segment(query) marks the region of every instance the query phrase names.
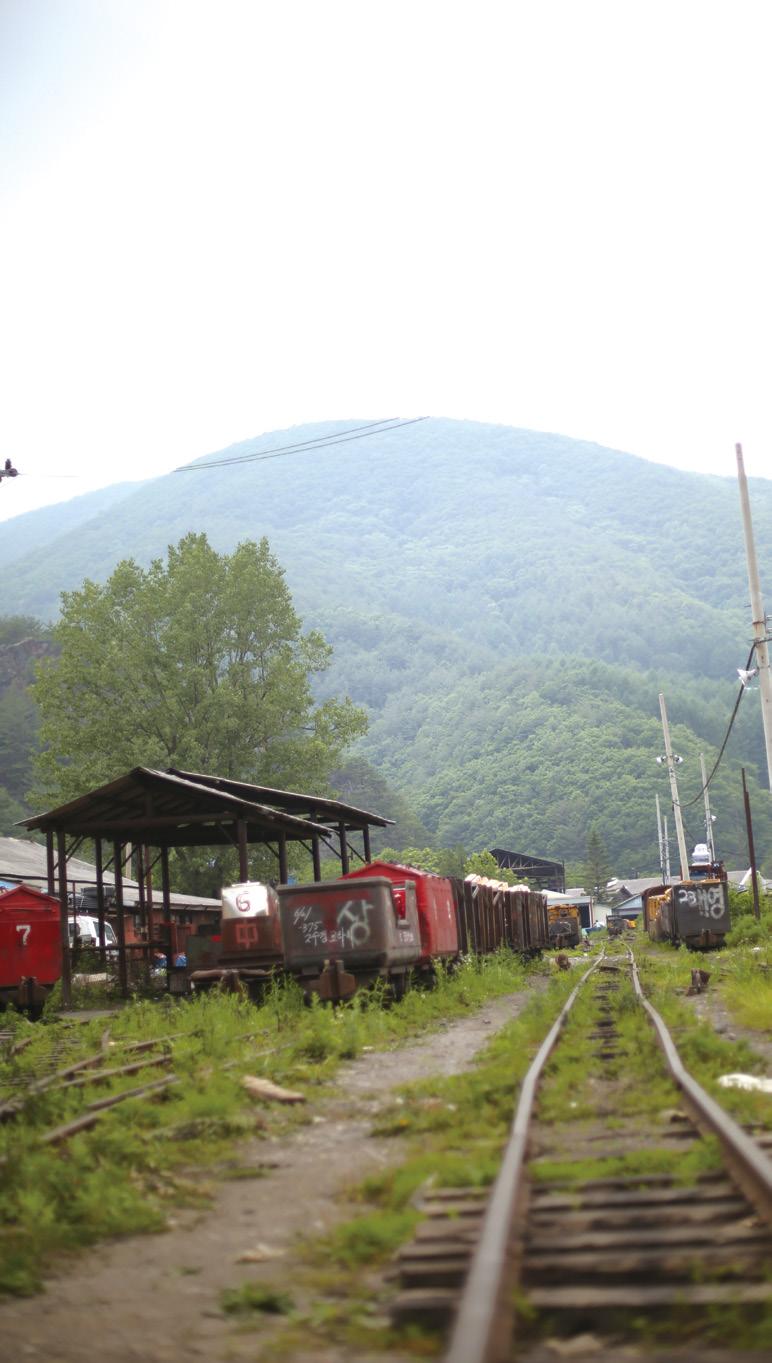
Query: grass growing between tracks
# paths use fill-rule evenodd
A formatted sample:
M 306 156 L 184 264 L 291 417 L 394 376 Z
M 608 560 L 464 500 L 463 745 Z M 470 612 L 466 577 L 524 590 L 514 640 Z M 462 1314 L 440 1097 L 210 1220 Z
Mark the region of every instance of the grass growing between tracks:
M 631 1188 L 661 1174 L 685 1186 L 724 1166 L 717 1138 L 680 1139 L 682 1106 L 679 1090 L 670 1079 L 652 1027 L 637 1001 L 625 973 L 618 990 L 605 996 L 605 1004 L 616 1034 L 613 1038 L 595 1037 L 595 1053 L 576 1066 L 570 1054 L 586 1041 L 598 1019 L 598 976 L 589 984 L 571 1015 L 540 1092 L 538 1138 L 543 1150 L 530 1165 L 533 1178 L 559 1192 L 576 1190 L 576 1207 L 582 1209 L 582 1187 L 593 1180 L 626 1179 Z M 761 1307 L 713 1303 L 696 1310 L 676 1304 L 651 1310 L 605 1311 L 601 1331 L 607 1346 L 635 1343 L 641 1347 L 732 1344 L 733 1348 L 758 1350 L 772 1348 L 772 1324 Z M 646 991 L 671 1030 L 685 1065 L 708 1089 L 716 1075 L 748 1062 L 747 1046 L 723 1040 L 674 997 L 658 962 L 659 986 Z M 524 1296 L 520 1327 L 530 1342 L 564 1336 L 567 1324 L 548 1310 L 535 1314 Z M 733 1280 L 734 1266 L 729 1262 L 706 1265 L 697 1251 L 691 1264 L 686 1250 L 686 1278 L 703 1285 Z M 743 1120 L 759 1115 L 759 1095 L 737 1094 Z M 555 1261 L 556 1282 L 571 1284 L 571 1258 Z M 646 1266 L 639 1268 L 641 1285 L 646 1285 Z M 635 1255 L 635 1231 L 630 1232 L 631 1254 Z
M 374 1133 L 396 1139 L 403 1149 L 404 1159 L 366 1178 L 349 1196 L 362 1205 L 361 1213 L 305 1245 L 305 1272 L 293 1272 L 300 1304 L 285 1325 L 261 1346 L 260 1363 L 291 1357 L 297 1351 L 307 1358 L 345 1344 L 360 1356 L 374 1350 L 402 1350 L 420 1357 L 435 1355 L 441 1346 L 439 1335 L 413 1327 L 395 1331 L 386 1314 L 390 1290 L 382 1280 L 383 1269 L 396 1250 L 411 1239 L 420 1214 L 416 1207 L 421 1194 L 435 1187 L 485 1187 L 494 1181 L 511 1124 L 517 1090 L 538 1048 L 577 979 L 562 973 L 531 999 L 518 1018 L 495 1034 L 472 1068 L 453 1076 L 438 1076 L 404 1086 L 382 1111 Z
M 601 1053 L 607 1043 L 596 1034 L 602 976 L 595 975 L 586 985 L 571 1012 L 560 1043 L 548 1063 L 539 1094 L 538 1117 L 550 1145 L 562 1147 L 559 1154 L 548 1153 L 531 1162 L 531 1173 L 536 1180 L 579 1186 L 591 1180 L 665 1174 L 684 1184 L 693 1183 L 701 1174 L 720 1167 L 721 1159 L 716 1141 L 699 1139 L 688 1150 L 674 1149 L 667 1143 L 680 1112 L 680 1094 L 666 1071 L 654 1033 L 636 999 L 625 967 L 626 957 L 618 956 L 619 989 L 604 997 L 614 1028 L 614 1057 L 604 1059 Z M 631 1132 L 649 1134 L 636 1140 L 634 1150 L 623 1149 Z M 580 1151 L 590 1140 L 599 1153 L 584 1157 Z M 606 1133 L 602 1142 L 595 1139 L 601 1131 Z
M 108 1019 L 30 1024 L 13 1013 L 4 1015 L 4 1031 L 12 1033 L 0 1049 L 0 1293 L 29 1294 L 41 1289 L 43 1276 L 55 1259 L 110 1236 L 163 1230 L 179 1207 L 207 1207 L 220 1177 L 260 1177 L 259 1146 L 250 1148 L 249 1162 L 234 1158 L 234 1143 L 287 1131 L 309 1119 L 307 1106 L 258 1108 L 242 1088 L 241 1077 L 251 1073 L 318 1099 L 328 1090 L 341 1063 L 367 1050 L 388 1048 L 525 984 L 530 970 L 508 952 L 462 965 L 454 974 L 440 973 L 435 990 L 410 992 L 400 1004 L 385 1008 L 379 993 L 361 994 L 344 1007 L 305 1006 L 295 985 L 278 986 L 261 1007 L 216 992 L 186 1001 L 134 1002 Z M 90 1103 L 173 1074 L 176 1082 L 155 1096 L 130 1098 L 105 1112 L 93 1126 L 56 1145 L 43 1144 L 45 1134 L 81 1116 Z M 102 1051 L 100 1070 L 163 1057 L 168 1063 L 98 1080 L 98 1069 L 83 1071 L 84 1087 L 54 1085 L 33 1091 L 31 1085 Z M 164 1038 L 154 1050 L 139 1052 L 136 1044 Z M 20 1113 L 2 1112 L 3 1104 L 19 1102 Z

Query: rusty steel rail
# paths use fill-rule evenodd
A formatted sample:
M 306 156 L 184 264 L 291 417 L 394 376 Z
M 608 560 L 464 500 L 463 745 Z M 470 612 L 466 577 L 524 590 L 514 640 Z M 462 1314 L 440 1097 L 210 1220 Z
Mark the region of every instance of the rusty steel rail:
M 513 1227 L 521 1207 L 524 1187 L 523 1175 L 529 1128 L 539 1080 L 582 985 L 604 959 L 605 951 L 583 975 L 571 993 L 541 1046 L 524 1079 L 501 1169 L 492 1187 L 477 1246 L 474 1253 L 444 1363 L 489 1363 L 508 1357 L 511 1352 L 511 1328 L 514 1311 L 513 1290 L 516 1268 L 513 1252 Z
M 718 1138 L 731 1173 L 752 1205 L 772 1225 L 772 1163 L 762 1150 L 701 1086 L 685 1069 L 663 1020 L 644 995 L 632 951 L 627 947 L 631 963 L 634 990 L 654 1027 L 671 1076 L 681 1091 L 697 1127 Z
M 512 1357 L 512 1328 L 515 1311 L 513 1296 L 519 1269 L 516 1228 L 526 1211 L 527 1188 L 524 1173 L 529 1127 L 540 1077 L 582 984 L 603 961 L 602 955 L 584 975 L 572 992 L 534 1060 L 524 1080 L 501 1170 L 492 1188 L 479 1239 L 460 1300 L 459 1309 L 443 1363 L 502 1363 Z M 680 1089 L 696 1125 L 719 1138 L 730 1173 L 755 1209 L 768 1220 L 772 1220 L 772 1163 L 762 1150 L 686 1071 L 663 1021 L 643 994 L 632 952 L 627 948 L 635 993 L 653 1024 L 673 1080 Z

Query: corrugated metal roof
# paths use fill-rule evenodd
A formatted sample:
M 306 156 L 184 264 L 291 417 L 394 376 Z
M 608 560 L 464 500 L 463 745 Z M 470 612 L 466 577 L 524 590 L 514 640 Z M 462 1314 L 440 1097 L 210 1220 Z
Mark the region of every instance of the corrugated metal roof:
M 34 887 L 47 884 L 46 845 L 29 840 L 0 837 L 0 880 L 26 881 Z M 96 884 L 96 867 L 89 862 L 73 857 L 67 861 L 67 878 L 69 886 L 81 887 Z M 192 909 L 220 908 L 220 900 L 175 892 L 171 892 L 171 905 L 177 908 L 188 907 Z M 139 900 L 139 887 L 136 881 L 123 879 L 124 899 L 127 907 Z M 114 877 L 109 871 L 105 871 L 103 877 L 106 886 L 114 886 Z

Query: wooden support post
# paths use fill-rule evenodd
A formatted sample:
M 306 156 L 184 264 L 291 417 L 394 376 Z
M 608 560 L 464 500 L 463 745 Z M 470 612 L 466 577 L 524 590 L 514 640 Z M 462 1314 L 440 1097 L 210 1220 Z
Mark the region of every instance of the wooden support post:
M 173 965 L 174 949 L 171 913 L 169 862 L 169 856 L 168 847 L 162 846 L 161 853 L 162 902 L 164 929 L 167 944 L 166 948 L 167 968 L 167 990 L 171 991 L 171 978 Z
M 142 952 L 149 974 L 150 964 L 150 953 L 148 943 L 148 931 L 145 892 L 144 861 L 144 849 L 142 844 L 138 844 L 136 850 L 139 918 L 140 922 L 140 937 L 144 944 Z
M 279 868 L 279 883 L 286 886 L 288 879 L 287 839 L 285 835 L 280 834 L 278 840 Z
M 148 939 L 151 948 L 150 955 L 150 963 L 152 968 L 152 946 L 154 939 L 154 913 L 151 860 L 150 849 L 147 845 L 143 845 L 142 851 L 145 874 L 145 892 L 148 926 Z
M 245 820 L 239 819 L 236 824 L 239 855 L 239 870 L 240 880 L 243 884 L 248 881 L 249 875 L 248 857 L 247 826 Z
M 349 862 L 348 847 L 346 835 L 346 827 L 344 822 L 339 823 L 340 853 L 340 857 L 342 873 L 345 876 L 349 870 Z
M 57 830 L 57 862 L 60 909 L 60 935 L 62 954 L 62 1003 L 65 1008 L 71 1007 L 72 997 L 72 977 L 69 935 L 69 913 L 66 868 L 67 868 L 65 835 L 63 830 Z
M 362 831 L 363 833 L 363 841 L 365 862 L 368 863 L 372 860 L 371 854 L 370 833 L 369 825 L 365 825 Z
M 97 907 L 99 948 L 101 965 L 104 969 L 106 962 L 105 919 L 105 908 L 104 885 L 102 857 L 102 838 L 95 838 L 96 879 Z
M 53 896 L 56 892 L 55 862 L 54 847 L 54 833 L 50 830 L 46 830 L 46 850 L 48 893 Z
M 320 845 L 320 840 L 318 834 L 312 834 L 312 841 L 313 878 L 315 882 L 321 881 L 321 868 Z
M 122 850 L 120 842 L 115 842 L 114 847 L 114 865 L 115 891 L 117 915 L 117 931 L 119 958 L 119 985 L 121 996 L 127 998 L 129 994 L 125 931 L 123 884 Z

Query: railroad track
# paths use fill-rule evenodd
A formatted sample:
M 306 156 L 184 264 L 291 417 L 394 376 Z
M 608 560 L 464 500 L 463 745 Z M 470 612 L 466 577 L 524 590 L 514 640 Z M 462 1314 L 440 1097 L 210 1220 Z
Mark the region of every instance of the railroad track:
M 596 960 L 573 991 L 524 1080 L 500 1174 L 492 1189 L 439 1189 L 426 1197 L 416 1239 L 401 1252 L 398 1266 L 400 1287 L 393 1314 L 398 1322 L 418 1320 L 451 1330 L 445 1363 L 502 1363 L 506 1360 L 557 1358 L 562 1341 L 587 1332 L 611 1348 L 652 1339 L 709 1343 L 721 1314 L 730 1314 L 738 1338 L 750 1338 L 764 1312 L 772 1312 L 772 1168 L 769 1133 L 749 1137 L 686 1073 L 663 1022 L 643 997 L 631 951 L 624 949 Z M 673 1086 L 669 1102 L 656 1099 L 670 1088 L 667 1076 L 655 1074 L 657 1056 L 652 1058 L 650 1111 L 630 1113 L 631 1028 L 648 1030 L 644 1010 L 654 1028 Z M 571 1043 L 570 1015 L 579 998 L 592 1023 L 582 1034 L 591 1053 L 577 1059 L 576 1099 L 566 1105 L 564 1066 L 562 1100 L 545 1068 L 554 1049 Z

